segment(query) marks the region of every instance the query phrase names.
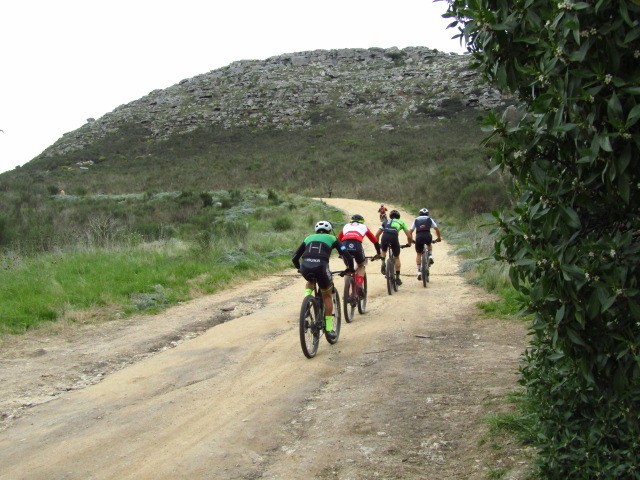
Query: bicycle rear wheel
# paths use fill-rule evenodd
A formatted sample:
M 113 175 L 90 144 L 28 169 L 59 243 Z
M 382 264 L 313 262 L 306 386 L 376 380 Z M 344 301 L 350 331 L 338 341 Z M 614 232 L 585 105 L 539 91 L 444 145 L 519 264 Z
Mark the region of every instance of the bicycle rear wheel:
M 395 256 L 393 256 L 393 261 L 390 270 L 390 275 L 392 280 L 392 284 L 394 292 L 398 292 L 398 286 L 396 274 L 395 263 Z
M 345 275 L 344 289 L 343 296 L 343 301 L 345 321 L 348 323 L 352 321 L 355 314 L 356 300 L 357 295 L 355 281 L 352 275 Z
M 397 287 L 395 273 L 395 257 L 391 251 L 389 251 L 389 257 L 386 264 L 386 272 L 387 286 L 388 294 L 391 295 L 395 292 L 397 292 Z
M 364 296 L 358 296 L 357 305 L 359 314 L 364 314 L 366 309 L 367 301 L 367 277 L 365 272 L 364 277 L 364 283 L 363 288 L 364 292 Z
M 317 321 L 318 316 L 321 312 L 313 296 L 307 295 L 303 300 L 300 312 L 299 324 L 300 340 L 303 353 L 308 358 L 313 358 L 316 354 L 318 349 L 320 334 L 320 327 Z
M 427 250 L 425 245 L 425 250 L 422 255 L 421 258 L 421 270 L 423 287 L 427 288 L 426 287 L 426 285 L 428 281 L 429 275 L 429 266 Z
M 334 311 L 334 323 L 333 327 L 336 334 L 335 338 L 329 337 L 325 330 L 325 336 L 327 340 L 330 344 L 335 344 L 338 340 L 340 334 L 341 324 L 341 308 L 340 299 L 338 291 L 334 288 L 332 296 L 332 299 Z

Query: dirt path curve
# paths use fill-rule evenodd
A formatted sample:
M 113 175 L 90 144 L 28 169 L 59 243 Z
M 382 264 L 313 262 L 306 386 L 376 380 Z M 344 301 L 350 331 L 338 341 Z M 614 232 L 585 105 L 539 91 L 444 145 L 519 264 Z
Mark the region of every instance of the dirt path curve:
M 444 242 L 436 245 L 431 284 L 425 289 L 415 280 L 414 254 L 403 250 L 403 284 L 397 294 L 388 297 L 377 262 L 370 264 L 368 313 L 343 326 L 339 342 L 332 346 L 322 339 L 317 357 L 308 361 L 300 350 L 297 319 L 304 286 L 293 270 L 169 309 L 163 314 L 60 332 L 48 339 L 39 334 L 3 342 L 0 352 L 0 407 L 3 414 L 3 429 L 0 433 L 0 479 L 301 479 L 486 479 L 488 470 L 510 463 L 482 439 L 486 428 L 482 417 L 500 408 L 500 398 L 516 386 L 517 358 L 526 344 L 523 324 L 478 318 L 475 303 L 488 296 L 457 275 L 457 259 L 450 255 L 451 247 Z M 376 203 L 332 198 L 326 202 L 375 219 Z

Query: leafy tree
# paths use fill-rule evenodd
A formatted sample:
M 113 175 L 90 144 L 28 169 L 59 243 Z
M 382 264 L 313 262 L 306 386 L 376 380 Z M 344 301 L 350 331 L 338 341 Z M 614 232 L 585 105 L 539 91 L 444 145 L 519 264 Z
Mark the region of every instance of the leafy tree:
M 512 282 L 529 300 L 527 307 L 535 316 L 531 326 L 532 342 L 523 356 L 521 380 L 538 413 L 539 472 L 543 478 L 640 478 L 640 215 L 640 3 L 636 0 L 600 0 L 589 2 L 566 0 L 450 0 L 447 15 L 484 75 L 506 92 L 517 95 L 524 117 L 512 123 L 492 113 L 486 121 L 498 146 L 492 155 L 497 167 L 510 172 L 514 178 L 513 195 L 519 200 L 510 211 L 495 214 L 499 227 L 494 256 L 509 263 Z

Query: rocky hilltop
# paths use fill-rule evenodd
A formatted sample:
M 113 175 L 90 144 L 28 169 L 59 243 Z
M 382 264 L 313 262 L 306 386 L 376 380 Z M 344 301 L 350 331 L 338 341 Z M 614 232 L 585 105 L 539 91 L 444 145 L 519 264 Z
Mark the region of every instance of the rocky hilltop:
M 423 47 L 411 47 L 406 49 L 390 48 L 319 50 L 285 54 L 262 60 L 245 60 L 184 80 L 166 89 L 153 91 L 144 97 L 120 107 L 96 120 L 90 118 L 84 126 L 65 135 L 39 156 L 45 158 L 80 150 L 95 141 L 116 133 L 124 125 L 136 125 L 150 138 L 161 140 L 206 126 L 288 129 L 310 128 L 315 122 L 330 121 L 335 114 L 379 118 L 383 122 L 400 121 L 416 114 L 438 117 L 450 115 L 457 110 L 471 108 L 486 109 L 500 107 L 504 101 L 499 92 L 486 85 L 470 67 L 470 56 L 450 54 Z

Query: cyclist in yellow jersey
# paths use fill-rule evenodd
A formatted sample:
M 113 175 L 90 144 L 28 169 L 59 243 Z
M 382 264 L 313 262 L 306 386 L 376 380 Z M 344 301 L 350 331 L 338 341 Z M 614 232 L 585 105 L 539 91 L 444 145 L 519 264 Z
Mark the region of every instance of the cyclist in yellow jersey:
M 400 261 L 400 253 L 399 232 L 404 230 L 409 246 L 413 243 L 412 235 L 406 223 L 400 219 L 400 213 L 396 210 L 392 210 L 389 214 L 390 220 L 384 222 L 379 228 L 376 234 L 377 240 L 382 236 L 380 243 L 382 254 L 382 260 L 381 273 L 385 274 L 385 266 L 386 252 L 390 246 L 395 256 L 395 264 L 396 280 L 398 285 L 402 284 L 400 277 L 401 262 Z

